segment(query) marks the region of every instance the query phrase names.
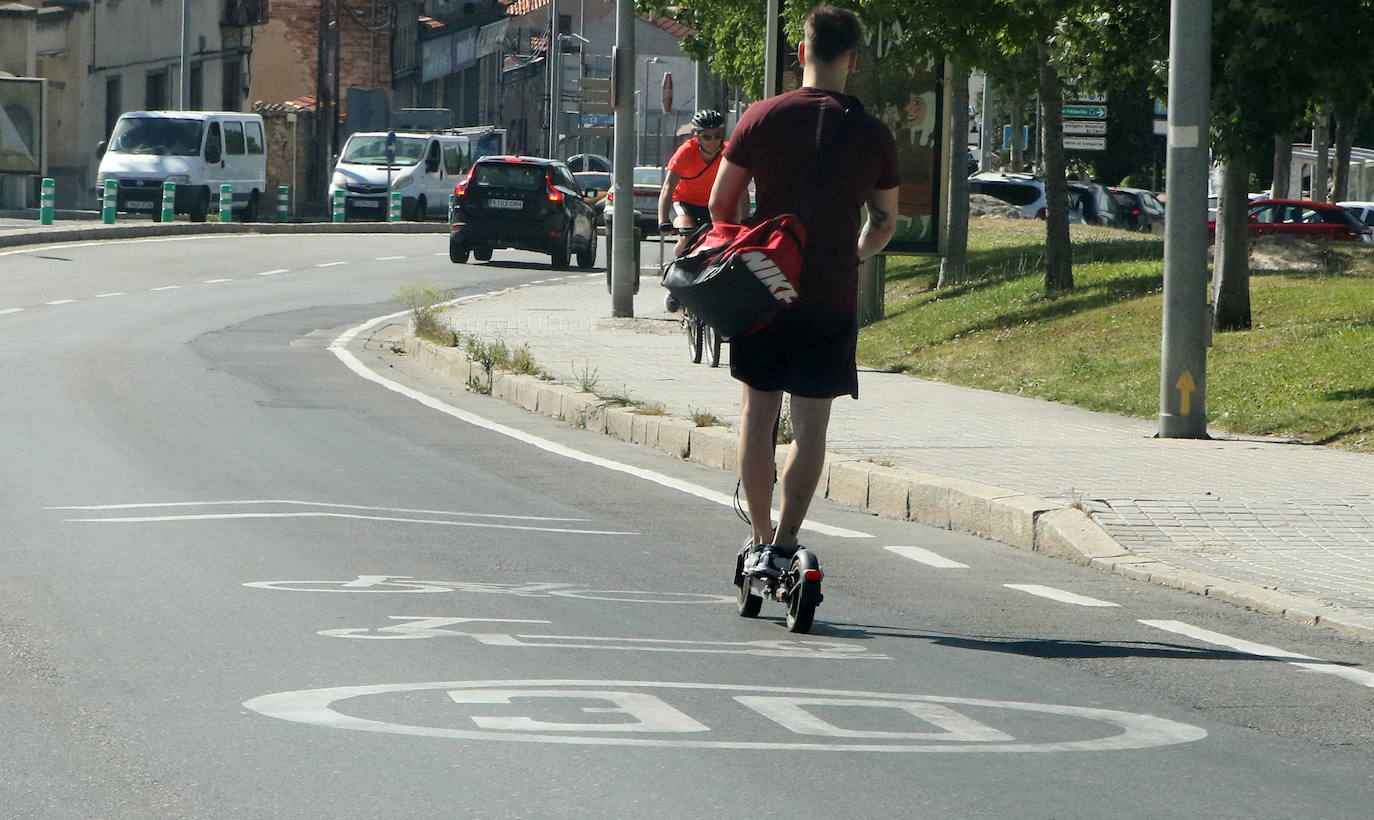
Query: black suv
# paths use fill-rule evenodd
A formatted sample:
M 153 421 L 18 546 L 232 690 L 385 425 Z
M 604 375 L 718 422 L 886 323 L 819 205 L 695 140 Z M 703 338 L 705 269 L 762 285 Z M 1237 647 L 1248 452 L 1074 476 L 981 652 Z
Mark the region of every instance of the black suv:
M 590 268 L 596 263 L 597 239 L 594 209 L 584 201 L 583 192 L 565 164 L 556 160 L 519 156 L 487 156 L 475 162 L 465 180 L 457 185 L 450 213 L 450 259 L 455 263 L 466 263 L 470 252 L 478 261 L 489 261 L 494 248 L 513 248 L 551 254 L 553 267 L 566 268 L 575 252 L 579 267 Z

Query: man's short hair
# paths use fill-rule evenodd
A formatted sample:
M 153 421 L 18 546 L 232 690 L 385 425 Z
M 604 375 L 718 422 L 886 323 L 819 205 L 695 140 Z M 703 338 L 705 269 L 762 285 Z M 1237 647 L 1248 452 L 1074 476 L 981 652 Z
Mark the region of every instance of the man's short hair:
M 805 39 L 809 57 L 821 62 L 831 62 L 860 47 L 864 37 L 864 26 L 858 14 L 848 9 L 824 4 L 814 8 L 805 21 Z

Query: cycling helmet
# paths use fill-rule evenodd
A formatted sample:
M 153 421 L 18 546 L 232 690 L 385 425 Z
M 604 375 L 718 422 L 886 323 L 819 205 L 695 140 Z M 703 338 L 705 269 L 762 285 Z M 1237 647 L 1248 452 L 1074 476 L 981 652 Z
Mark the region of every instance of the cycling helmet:
M 724 118 L 719 111 L 705 109 L 696 112 L 692 119 L 692 129 L 698 131 L 710 128 L 718 128 L 723 127 L 725 123 Z

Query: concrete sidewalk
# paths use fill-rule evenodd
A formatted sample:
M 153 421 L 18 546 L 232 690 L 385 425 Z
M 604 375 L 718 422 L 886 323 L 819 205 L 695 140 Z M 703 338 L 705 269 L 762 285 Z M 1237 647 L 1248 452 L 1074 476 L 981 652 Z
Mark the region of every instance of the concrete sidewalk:
M 897 374 L 860 372 L 860 400 L 836 400 L 829 444 L 833 456 L 820 490 L 829 498 L 885 514 L 980 534 L 1021 547 L 1057 554 L 1111 571 L 1224 599 L 1302 622 L 1327 625 L 1365 638 L 1374 638 L 1374 457 L 1326 448 L 1250 438 L 1220 437 L 1203 441 L 1154 439 L 1158 422 L 1097 413 L 1033 399 L 950 386 Z M 674 316 L 662 311 L 662 290 L 647 266 L 633 319 L 612 319 L 604 272 L 589 276 L 574 273 L 460 303 L 445 313 L 450 326 L 463 333 L 528 346 L 537 365 L 567 386 L 594 382 L 593 393 L 661 404 L 674 417 L 709 412 L 729 425 L 738 422 L 740 389 L 724 367 L 690 364 L 686 339 Z M 531 383 L 499 390 L 531 408 L 566 417 L 556 397 L 537 399 L 538 379 L 518 377 Z M 695 440 L 712 451 L 705 461 L 718 464 L 720 441 L 734 435 L 719 429 Z M 603 425 L 637 440 L 629 422 Z M 643 259 L 648 264 L 657 247 L 646 242 Z M 731 468 L 732 448 L 723 459 Z

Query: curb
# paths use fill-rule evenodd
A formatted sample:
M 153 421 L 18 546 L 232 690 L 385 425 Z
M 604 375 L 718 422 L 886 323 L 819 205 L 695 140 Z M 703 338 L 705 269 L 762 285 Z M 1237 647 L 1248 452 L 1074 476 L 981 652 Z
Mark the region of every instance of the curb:
M 7 233 L 0 233 L 0 248 L 106 239 L 123 239 L 156 236 L 183 236 L 221 234 L 397 233 L 449 233 L 449 226 L 443 222 L 349 223 L 227 223 L 205 222 L 201 223 L 156 223 L 100 225 L 77 227 L 44 227 L 40 229 L 17 229 Z
M 1245 582 L 1207 576 L 1135 554 L 1120 545 L 1082 509 L 986 484 L 893 468 L 828 453 L 817 492 L 827 500 L 881 516 L 974 535 L 1140 581 L 1189 592 L 1303 624 L 1324 626 L 1360 639 L 1374 639 L 1374 619 L 1322 602 Z M 737 435 L 726 427 L 697 427 L 691 420 L 666 414 L 649 415 L 611 404 L 595 395 L 529 375 L 493 373 L 491 396 L 520 405 L 527 410 L 716 469 L 735 470 Z M 459 349 L 440 346 L 407 334 L 405 348 L 434 373 L 463 383 L 486 374 Z M 779 465 L 786 447 L 778 447 Z

